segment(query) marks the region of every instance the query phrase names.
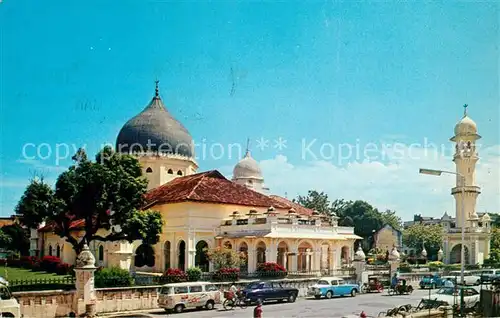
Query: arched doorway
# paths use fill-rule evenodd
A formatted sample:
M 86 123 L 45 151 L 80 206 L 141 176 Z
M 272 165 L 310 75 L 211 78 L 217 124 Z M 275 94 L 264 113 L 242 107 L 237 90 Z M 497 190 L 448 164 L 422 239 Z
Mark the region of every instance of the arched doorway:
M 170 268 L 171 267 L 171 263 L 170 259 L 171 255 L 171 245 L 170 241 L 165 241 L 164 246 L 164 265 L 165 263 L 164 269 L 166 270 Z
M 456 264 L 461 262 L 461 249 L 462 245 L 460 244 L 456 244 L 452 249 L 450 253 L 450 264 Z M 467 246 L 464 245 L 464 252 L 465 260 L 465 264 L 469 264 L 469 252 Z
M 227 249 L 232 249 L 232 245 L 231 242 L 227 241 L 225 243 L 224 241 L 223 247 Z
M 185 241 L 181 240 L 178 245 L 178 268 L 182 270 L 185 270 L 185 265 L 186 245 Z
M 350 263 L 350 250 L 349 246 L 343 246 L 341 250 L 341 260 L 343 265 L 346 265 Z
M 289 251 L 288 246 L 286 242 L 283 241 L 278 244 L 277 253 L 277 263 L 279 264 L 288 270 L 289 270 L 288 265 L 289 264 L 288 259 L 288 253 Z
M 240 254 L 243 254 L 244 260 L 240 266 L 240 271 L 243 273 L 247 273 L 248 271 L 248 245 L 244 242 L 243 241 L 240 245 L 239 250 Z
M 306 242 L 301 242 L 298 248 L 297 264 L 297 268 L 299 272 L 310 272 L 312 268 L 312 246 L 310 243 Z
M 195 266 L 199 267 L 203 272 L 208 272 L 209 270 L 209 261 L 206 253 L 208 248 L 208 244 L 205 240 L 200 240 L 196 245 Z
M 142 266 L 154 267 L 155 263 L 155 255 L 154 250 L 151 245 L 145 244 L 141 244 L 137 249 L 135 254 L 134 263 L 136 267 L 144 267 Z
M 261 241 L 257 244 L 256 253 L 257 258 L 256 259 L 257 265 L 261 264 L 266 262 L 266 244 L 262 241 Z

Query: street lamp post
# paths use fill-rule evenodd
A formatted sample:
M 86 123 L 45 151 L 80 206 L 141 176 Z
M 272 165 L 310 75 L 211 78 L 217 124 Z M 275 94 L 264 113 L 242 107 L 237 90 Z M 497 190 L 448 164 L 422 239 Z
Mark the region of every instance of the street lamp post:
M 462 193 L 461 202 L 461 212 L 463 216 L 462 220 L 461 229 L 461 269 L 460 278 L 462 287 L 465 286 L 464 276 L 465 268 L 465 223 L 466 219 L 465 210 L 465 178 L 462 174 L 455 172 L 439 170 L 427 169 L 423 169 L 419 169 L 419 173 L 437 176 L 441 176 L 443 174 L 450 174 L 458 176 L 460 180 L 461 185 L 462 185 L 461 189 Z M 460 299 L 460 313 L 463 318 L 464 312 L 464 301 L 463 288 L 461 288 Z

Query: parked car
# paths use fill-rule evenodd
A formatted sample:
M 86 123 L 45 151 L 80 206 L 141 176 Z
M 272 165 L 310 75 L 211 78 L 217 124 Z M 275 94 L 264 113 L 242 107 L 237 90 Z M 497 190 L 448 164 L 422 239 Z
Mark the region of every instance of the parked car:
M 221 303 L 221 294 L 218 288 L 214 284 L 207 282 L 189 282 L 185 283 L 176 283 L 163 285 L 159 291 L 158 306 L 165 309 L 167 312 L 172 311 L 180 313 L 186 309 L 197 308 L 205 308 L 209 310 L 213 309 L 215 305 Z
M 500 275 L 500 269 L 482 269 L 484 270 L 479 270 L 474 273 L 476 275 L 480 277 L 482 283 L 490 283 L 495 277 L 499 277 Z
M 12 295 L 8 287 L 8 284 L 4 283 L 6 281 L 2 279 L 0 282 L 0 317 L 7 317 L 20 318 L 21 316 L 20 304 Z
M 480 296 L 479 292 L 475 289 L 471 287 L 463 287 L 457 288 L 450 288 L 446 287 L 440 289 L 435 293 L 423 298 L 422 301 L 423 303 L 431 301 L 434 302 L 439 302 L 444 305 L 455 306 L 456 308 L 460 308 L 461 299 L 460 292 L 463 289 L 464 297 L 464 308 L 474 308 L 479 306 Z
M 427 275 L 423 277 L 419 283 L 420 288 L 422 289 L 426 288 L 435 289 L 436 287 L 440 287 L 444 286 L 445 279 L 441 278 L 438 274 L 433 274 L 435 275 Z
M 340 296 L 349 295 L 355 297 L 360 290 L 360 286 L 357 284 L 349 284 L 345 282 L 342 278 L 334 277 L 327 277 L 317 280 L 319 281 L 308 289 L 308 295 L 313 296 L 317 299 L 324 297 L 329 299 L 335 296 Z
M 469 271 L 464 271 L 464 281 L 465 285 L 479 285 L 481 282 L 481 277 L 479 276 L 473 275 L 473 273 Z M 459 271 L 453 271 L 448 274 L 448 275 L 443 277 L 443 279 L 451 279 L 455 281 L 455 279 L 458 284 L 461 284 L 461 272 Z
M 279 282 L 255 282 L 248 285 L 243 291 L 243 293 L 248 303 L 263 302 L 273 300 L 281 301 L 285 300 L 294 303 L 298 295 L 298 289 L 294 288 L 289 288 L 285 287 Z

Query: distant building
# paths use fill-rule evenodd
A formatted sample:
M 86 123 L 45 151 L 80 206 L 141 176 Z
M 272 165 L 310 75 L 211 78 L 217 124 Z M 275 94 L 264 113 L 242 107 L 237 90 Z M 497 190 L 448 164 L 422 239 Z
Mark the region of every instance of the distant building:
M 386 225 L 380 229 L 376 233 L 375 231 L 374 237 L 373 248 L 379 249 L 383 251 L 391 251 L 395 247 L 400 251 L 402 247 L 402 232 L 394 228 L 390 225 Z

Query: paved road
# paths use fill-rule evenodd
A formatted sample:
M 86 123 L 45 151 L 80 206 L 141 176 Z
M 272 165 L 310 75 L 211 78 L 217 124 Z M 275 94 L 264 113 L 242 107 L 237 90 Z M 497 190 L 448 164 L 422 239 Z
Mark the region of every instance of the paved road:
M 311 299 L 299 299 L 294 303 L 266 303 L 263 307 L 263 317 L 267 318 L 296 317 L 331 317 L 335 318 L 348 317 L 359 317 L 360 312 L 364 310 L 367 315 L 376 317 L 381 312 L 399 305 L 410 304 L 414 306 L 418 305 L 421 299 L 430 293 L 424 290 L 416 290 L 412 295 L 398 296 L 388 296 L 386 292 L 379 294 L 372 294 L 358 295 L 356 298 L 346 297 L 335 298 L 330 300 L 323 299 L 319 300 Z M 189 317 L 197 318 L 220 317 L 252 317 L 253 310 L 253 306 L 244 310 L 240 309 L 236 309 L 229 311 L 224 311 L 220 304 L 216 309 L 211 311 L 201 310 L 187 311 L 180 314 L 167 314 L 162 310 L 153 310 L 144 315 L 131 315 L 126 317 L 182 318 Z

